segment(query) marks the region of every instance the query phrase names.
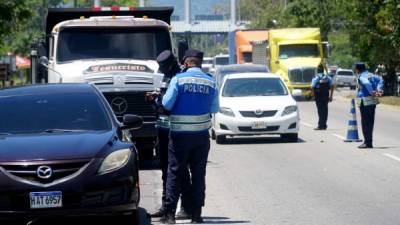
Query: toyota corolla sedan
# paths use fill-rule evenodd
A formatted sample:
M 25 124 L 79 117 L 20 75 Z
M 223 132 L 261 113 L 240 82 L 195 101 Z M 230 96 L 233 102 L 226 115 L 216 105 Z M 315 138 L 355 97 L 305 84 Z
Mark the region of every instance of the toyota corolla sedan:
M 98 215 L 126 215 L 125 219 L 130 220 L 135 219 L 139 201 L 139 182 L 136 150 L 128 135 L 128 130 L 139 128 L 142 123 L 142 118 L 132 115 L 125 115 L 123 123 L 118 122 L 104 97 L 94 86 L 87 84 L 56 84 L 0 89 L 0 220 L 5 220 L 26 218 L 28 220 L 50 216 L 58 219 L 63 216 Z M 55 225 L 58 220 L 52 220 Z
M 299 114 L 297 104 L 288 90 L 286 86 L 279 76 L 268 73 L 243 73 L 239 74 L 227 75 L 224 79 L 219 93 L 220 111 L 213 116 L 212 137 L 217 143 L 221 143 L 225 142 L 227 136 L 255 135 L 274 134 L 279 134 L 284 139 L 291 142 L 297 142 L 299 129 Z

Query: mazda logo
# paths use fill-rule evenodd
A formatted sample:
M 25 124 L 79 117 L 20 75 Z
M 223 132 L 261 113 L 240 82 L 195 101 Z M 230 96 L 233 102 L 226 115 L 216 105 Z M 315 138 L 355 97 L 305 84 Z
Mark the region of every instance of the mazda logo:
M 117 115 L 121 115 L 125 113 L 127 111 L 128 107 L 128 103 L 126 99 L 119 97 L 115 97 L 111 102 L 111 106 L 114 111 Z
M 254 112 L 256 116 L 261 116 L 263 113 L 263 111 L 259 109 L 256 109 L 258 110 L 254 110 L 256 111 Z
M 40 166 L 39 168 L 38 166 L 37 172 L 37 176 L 42 179 L 48 179 L 53 175 L 53 171 L 51 167 L 47 166 Z

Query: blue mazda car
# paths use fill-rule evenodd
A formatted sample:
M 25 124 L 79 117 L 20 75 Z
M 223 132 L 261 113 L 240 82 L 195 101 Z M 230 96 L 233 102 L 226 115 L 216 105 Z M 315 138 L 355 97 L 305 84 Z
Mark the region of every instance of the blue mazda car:
M 46 217 L 97 215 L 121 215 L 132 223 L 136 217 L 140 195 L 137 156 L 137 152 L 129 136 L 129 130 L 140 128 L 143 122 L 141 118 L 134 115 L 125 115 L 122 123 L 118 122 L 106 100 L 95 86 L 88 84 L 55 84 L 47 85 L 28 86 L 0 89 L 0 220 L 19 219 L 23 218 L 29 220 Z

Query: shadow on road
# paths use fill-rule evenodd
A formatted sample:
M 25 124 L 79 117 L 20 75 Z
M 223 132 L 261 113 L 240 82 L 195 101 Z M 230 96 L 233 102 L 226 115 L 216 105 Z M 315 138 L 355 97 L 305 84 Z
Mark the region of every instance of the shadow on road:
M 248 137 L 244 138 L 240 137 L 236 137 L 234 138 L 227 138 L 227 140 L 221 145 L 239 145 L 258 144 L 292 144 L 294 143 L 285 142 L 287 141 L 283 140 L 279 137 Z M 305 143 L 306 141 L 300 138 L 299 138 L 298 142 L 295 143 Z
M 247 224 L 245 223 L 251 224 L 251 222 L 250 221 L 240 220 L 230 220 L 230 218 L 226 217 L 206 217 L 208 216 L 202 218 L 204 219 L 204 224 Z

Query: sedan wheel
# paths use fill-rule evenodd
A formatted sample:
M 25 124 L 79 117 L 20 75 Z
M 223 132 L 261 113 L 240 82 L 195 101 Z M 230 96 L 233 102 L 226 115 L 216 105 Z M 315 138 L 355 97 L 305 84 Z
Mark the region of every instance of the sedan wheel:
M 216 143 L 219 144 L 224 144 L 226 141 L 226 136 L 224 135 L 216 135 Z

